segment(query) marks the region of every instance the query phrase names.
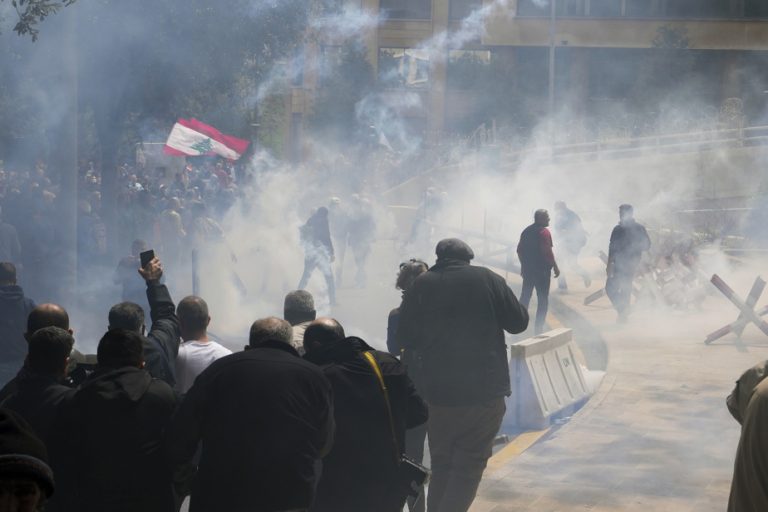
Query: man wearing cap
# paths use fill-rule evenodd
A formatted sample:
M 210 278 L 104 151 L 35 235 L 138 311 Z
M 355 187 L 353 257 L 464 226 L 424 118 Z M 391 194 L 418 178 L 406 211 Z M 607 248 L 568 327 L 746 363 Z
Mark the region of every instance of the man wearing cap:
M 0 409 L 0 511 L 35 512 L 42 510 L 48 498 L 53 494 L 54 488 L 53 473 L 48 463 L 48 456 L 46 448 L 42 441 L 35 436 L 21 417 L 6 409 Z
M 404 295 L 397 338 L 404 350 L 414 350 L 421 354 L 423 393 L 429 407 L 428 433 L 433 475 L 428 494 L 428 510 L 432 512 L 466 512 L 473 501 L 505 411 L 504 397 L 511 393 L 504 332 L 517 333 L 524 331 L 528 325 L 528 312 L 519 302 L 502 277 L 485 268 L 469 265 L 475 254 L 466 243 L 455 238 L 440 241 L 436 247 L 437 263 L 417 278 Z

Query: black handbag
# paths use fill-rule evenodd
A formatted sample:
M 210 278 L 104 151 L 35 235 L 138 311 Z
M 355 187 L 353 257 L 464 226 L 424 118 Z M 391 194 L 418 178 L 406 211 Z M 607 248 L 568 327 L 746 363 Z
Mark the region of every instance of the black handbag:
M 375 373 L 382 392 L 390 428 L 392 439 L 393 452 L 397 466 L 396 480 L 393 484 L 391 499 L 402 509 L 405 505 L 408 497 L 418 497 L 422 487 L 428 483 L 430 476 L 429 469 L 405 456 L 400 449 L 396 434 L 388 392 L 381 370 L 371 351 L 367 351 L 362 354 Z

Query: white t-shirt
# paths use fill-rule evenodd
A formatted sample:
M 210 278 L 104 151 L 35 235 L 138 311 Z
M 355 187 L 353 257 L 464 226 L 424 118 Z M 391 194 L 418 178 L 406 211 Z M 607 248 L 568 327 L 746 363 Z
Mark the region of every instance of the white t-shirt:
M 233 352 L 214 341 L 203 342 L 195 341 L 188 341 L 181 344 L 179 348 L 178 356 L 176 360 L 176 390 L 180 393 L 185 394 L 192 386 L 197 376 L 201 373 L 212 363 L 216 360 Z

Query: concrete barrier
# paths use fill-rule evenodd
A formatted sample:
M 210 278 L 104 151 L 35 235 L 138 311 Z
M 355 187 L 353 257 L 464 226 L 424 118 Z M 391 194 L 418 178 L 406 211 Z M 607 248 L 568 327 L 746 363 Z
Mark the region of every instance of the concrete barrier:
M 526 429 L 541 429 L 549 426 L 553 416 L 574 410 L 586 401 L 590 393 L 582 369 L 575 356 L 577 351 L 570 329 L 557 329 L 520 342 L 511 346 L 510 371 L 512 394 L 507 400 L 507 411 L 503 424 L 505 428 Z

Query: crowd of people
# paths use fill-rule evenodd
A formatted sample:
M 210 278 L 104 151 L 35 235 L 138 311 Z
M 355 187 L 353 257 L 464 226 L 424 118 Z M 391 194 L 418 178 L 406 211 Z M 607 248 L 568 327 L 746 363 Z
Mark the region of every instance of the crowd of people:
M 77 266 L 81 284 L 88 285 L 87 280 L 96 274 L 93 269 L 112 267 L 116 255 L 126 252 L 132 240 L 142 240 L 162 253 L 165 261 L 177 266 L 190 257 L 191 250 L 224 235 L 217 224 L 241 196 L 250 176 L 244 168 L 226 161 L 202 158 L 177 170 L 160 167 L 151 167 L 125 164 L 119 167 L 115 178 L 113 203 L 102 204 L 102 174 L 91 162 L 82 162 L 78 171 L 77 192 Z M 73 235 L 61 231 L 61 223 L 63 195 L 58 173 L 40 162 L 31 169 L 0 166 L 0 260 L 14 263 L 25 288 L 34 296 L 46 300 L 62 298 L 60 274 L 66 270 L 65 257 L 71 245 L 64 241 Z
M 427 506 L 430 511 L 466 511 L 472 503 L 505 410 L 504 398 L 510 390 L 504 332 L 517 333 L 527 329 L 529 316 L 501 276 L 472 264 L 473 250 L 459 239 L 446 239 L 437 244 L 435 266 L 415 260 L 402 265 L 396 286 L 405 292 L 401 306 L 389 315 L 390 353 L 373 349 L 362 338 L 348 335 L 337 319 L 317 317 L 312 294 L 301 289 L 285 296 L 283 317 L 260 318 L 252 324 L 245 350 L 233 353 L 209 337 L 210 310 L 203 297 L 187 296 L 176 304 L 163 280 L 164 266 L 157 257 L 133 268 L 143 280 L 147 311 L 136 302 L 124 301 L 112 306 L 94 358 L 77 352 L 67 310 L 59 304 L 23 301 L 4 334 L 13 333 L 20 356 L 0 395 L 0 511 L 4 498 L 27 507 L 12 510 L 156 511 L 175 512 L 189 495 L 191 511 L 401 511 L 408 499 L 410 510 L 425 510 L 423 488 L 430 471 L 422 466 L 425 437 L 430 441 L 431 481 Z M 9 262 L 0 265 L 4 287 L 15 287 L 15 266 Z M 6 437 L 20 439 L 19 444 L 5 443 Z

